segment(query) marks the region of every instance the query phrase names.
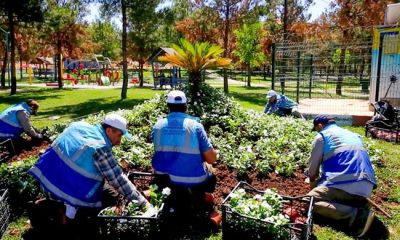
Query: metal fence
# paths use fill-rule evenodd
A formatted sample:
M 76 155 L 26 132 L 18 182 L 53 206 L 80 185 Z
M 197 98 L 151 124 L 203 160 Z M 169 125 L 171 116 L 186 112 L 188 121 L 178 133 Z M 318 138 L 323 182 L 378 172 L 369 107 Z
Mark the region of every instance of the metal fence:
M 292 98 L 298 102 L 302 99 L 307 98 L 326 98 L 369 99 L 369 92 L 371 65 L 371 53 L 372 41 L 366 41 L 364 42 L 355 42 L 343 44 L 330 42 L 318 43 L 304 43 L 288 42 L 278 43 L 273 46 L 272 88 Z

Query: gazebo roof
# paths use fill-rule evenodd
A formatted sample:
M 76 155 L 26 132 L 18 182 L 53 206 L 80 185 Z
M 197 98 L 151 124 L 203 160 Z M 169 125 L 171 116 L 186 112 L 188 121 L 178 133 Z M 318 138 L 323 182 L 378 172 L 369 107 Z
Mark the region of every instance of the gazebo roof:
M 148 59 L 147 61 L 150 62 L 155 62 L 159 61 L 156 59 L 160 56 L 162 56 L 168 54 L 173 54 L 177 52 L 172 48 L 164 47 L 159 47 Z
M 36 58 L 31 60 L 30 63 L 33 64 L 40 64 L 53 65 L 53 59 L 49 57 L 36 57 Z

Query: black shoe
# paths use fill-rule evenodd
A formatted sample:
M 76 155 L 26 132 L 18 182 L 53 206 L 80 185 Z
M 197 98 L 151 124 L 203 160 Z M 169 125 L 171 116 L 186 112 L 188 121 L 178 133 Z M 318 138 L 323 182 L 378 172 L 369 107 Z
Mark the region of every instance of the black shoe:
M 374 219 L 374 212 L 367 208 L 361 208 L 359 209 L 358 210 L 357 215 L 354 223 L 353 226 L 356 232 L 356 236 L 359 237 L 363 237 L 368 231 Z

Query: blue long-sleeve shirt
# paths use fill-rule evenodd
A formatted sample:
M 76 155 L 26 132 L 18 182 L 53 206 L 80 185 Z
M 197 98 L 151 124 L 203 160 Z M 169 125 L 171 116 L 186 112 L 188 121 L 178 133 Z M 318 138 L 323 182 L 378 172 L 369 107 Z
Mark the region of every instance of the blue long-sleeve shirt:
M 297 103 L 292 100 L 284 95 L 278 95 L 276 96 L 276 100 L 273 104 L 268 101 L 264 109 L 264 113 L 271 114 L 283 115 L 284 113 L 282 112 L 286 109 L 290 109 L 298 105 L 297 104 Z

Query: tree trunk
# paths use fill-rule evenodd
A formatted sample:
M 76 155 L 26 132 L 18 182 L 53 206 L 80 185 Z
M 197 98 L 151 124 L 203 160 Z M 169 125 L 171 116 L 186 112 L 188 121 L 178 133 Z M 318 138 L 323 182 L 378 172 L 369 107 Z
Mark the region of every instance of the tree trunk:
M 58 83 L 59 89 L 61 89 L 63 88 L 62 75 L 61 67 L 62 61 L 61 59 L 62 49 L 60 37 L 58 37 L 57 42 L 57 60 L 58 64 L 57 67 L 58 79 Z M 47 67 L 46 68 L 47 70 Z
M 188 79 L 190 93 L 191 97 L 192 104 L 199 99 L 198 92 L 199 92 L 199 88 L 201 81 L 202 75 L 201 77 L 201 72 L 196 72 L 194 73 L 189 73 L 189 81 Z
M 229 0 L 225 0 L 226 9 L 225 10 L 225 20 L 224 39 L 224 49 L 225 49 L 224 53 L 224 57 L 227 57 L 228 55 L 228 44 L 229 38 L 230 20 L 230 2 Z M 224 84 L 224 92 L 227 94 L 229 92 L 228 85 L 228 77 L 226 68 L 225 67 L 223 72 Z
M 338 95 L 342 95 L 342 85 L 344 76 L 345 58 L 346 47 L 343 46 L 341 50 L 340 58 L 339 71 L 338 80 L 337 78 L 336 93 Z
M 251 68 L 250 63 L 247 68 L 247 86 L 250 87 L 251 87 Z
M 4 56 L 1 72 L 1 88 L 5 89 L 4 88 L 6 87 L 5 84 L 6 66 L 7 68 L 7 52 L 6 48 L 7 50 L 6 44 L 5 46 Z
M 123 65 L 123 81 L 121 95 L 121 99 L 123 99 L 127 98 L 128 79 L 127 64 L 127 15 L 126 17 L 127 11 L 126 13 L 127 8 L 126 4 L 126 0 L 121 0 L 122 21 L 122 28 L 123 32 L 122 33 L 122 45 Z
M 144 64 L 141 62 L 139 62 L 139 72 L 138 76 L 139 74 L 139 78 L 140 84 L 139 82 L 139 87 L 143 87 L 144 81 L 143 74 L 143 70 Z
M 21 53 L 19 53 L 20 65 L 20 78 L 22 81 L 23 77 L 23 66 Z
M 13 15 L 11 11 L 9 11 L 8 18 L 9 22 L 9 26 L 10 34 L 9 33 L 11 52 L 11 57 L 10 61 L 11 65 L 11 90 L 10 95 L 12 95 L 16 94 L 17 83 L 16 80 L 16 75 L 15 56 L 15 41 L 14 22 Z

